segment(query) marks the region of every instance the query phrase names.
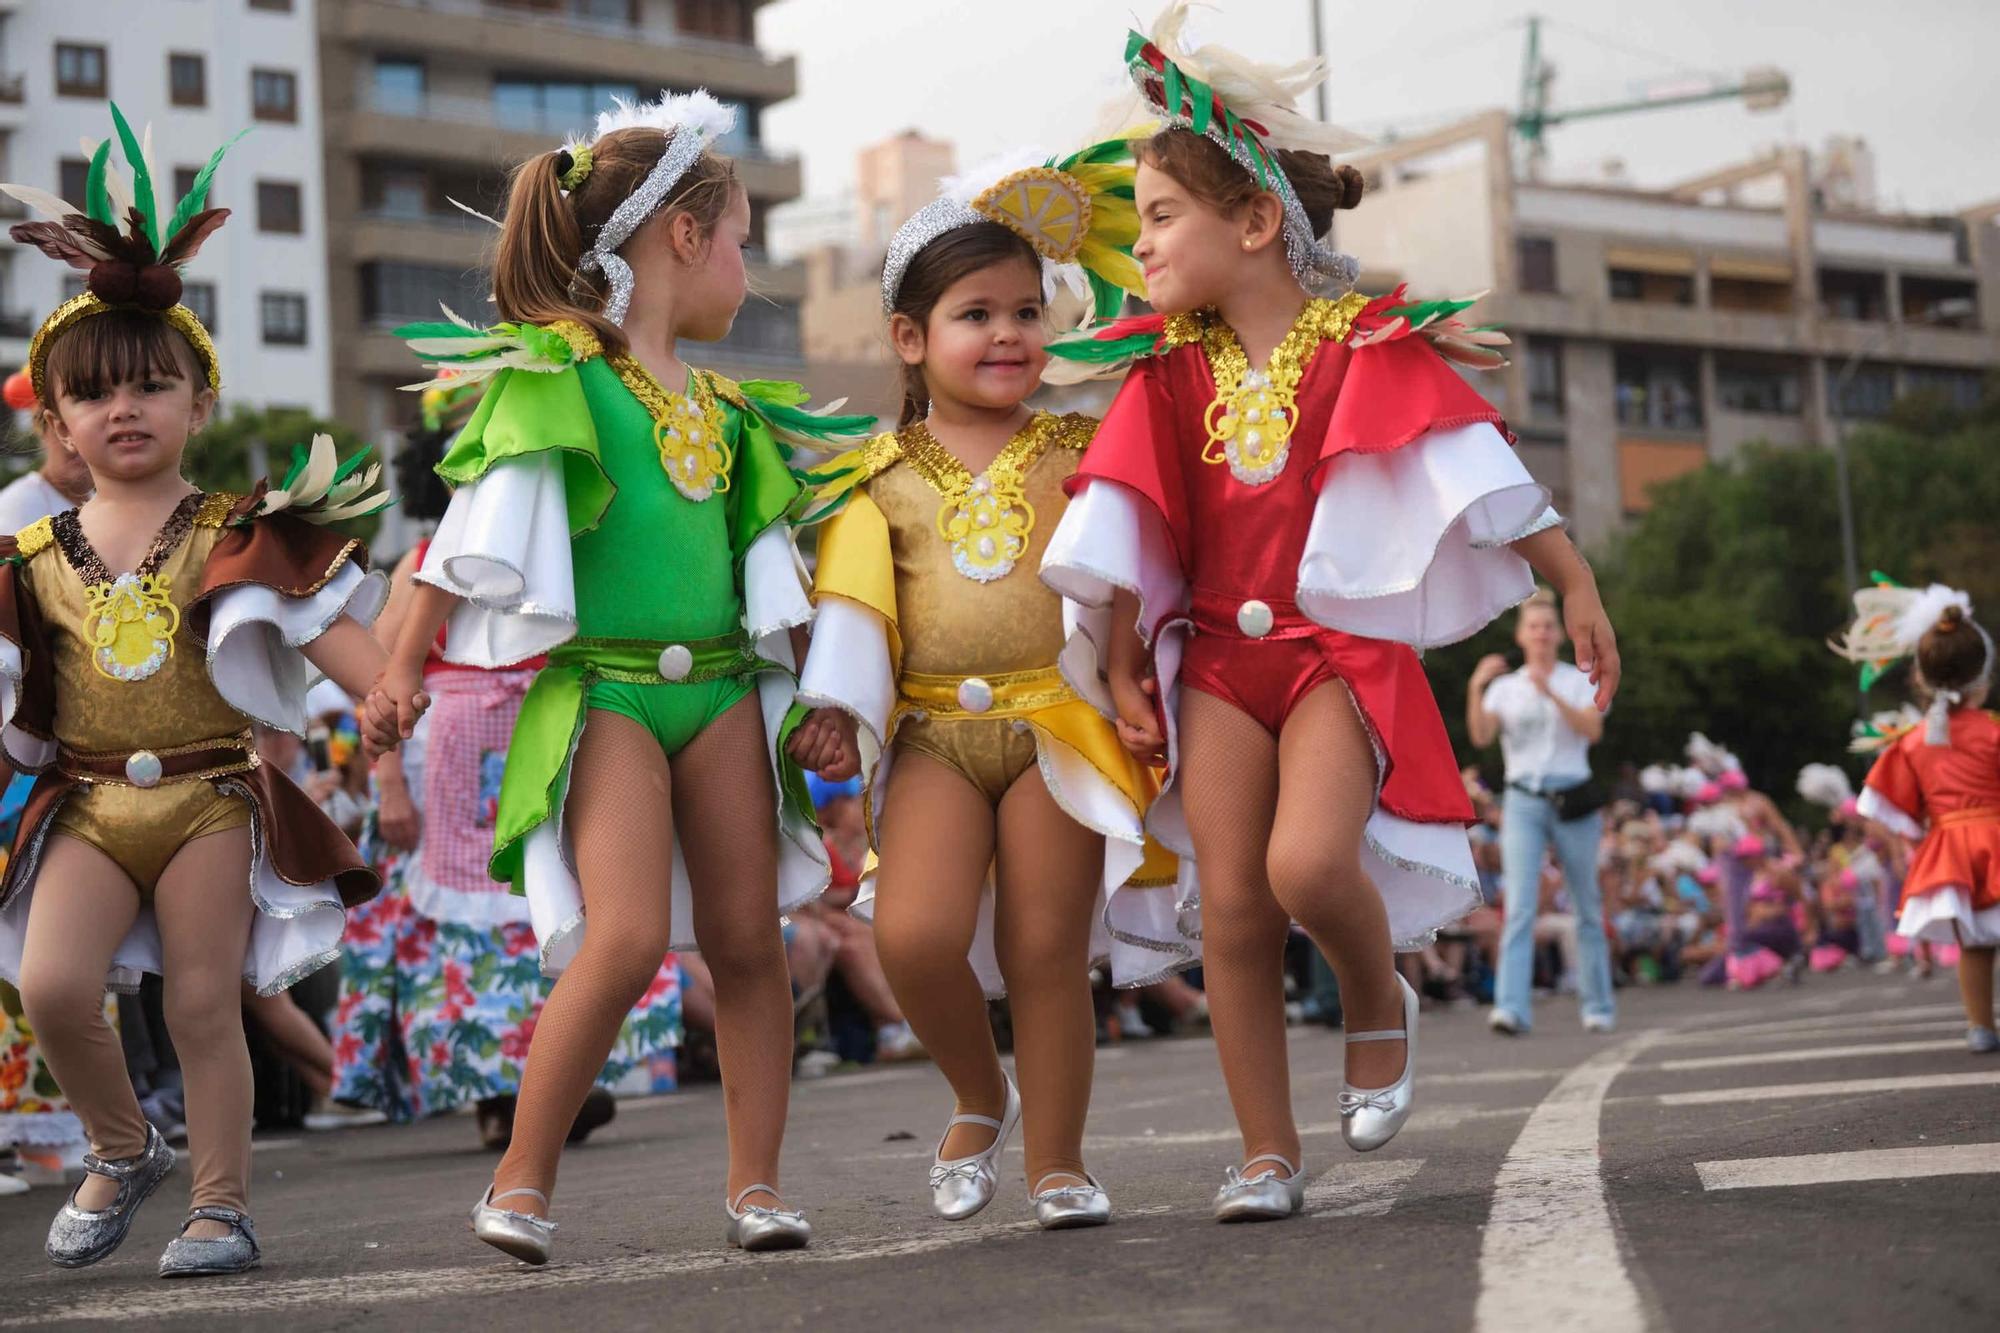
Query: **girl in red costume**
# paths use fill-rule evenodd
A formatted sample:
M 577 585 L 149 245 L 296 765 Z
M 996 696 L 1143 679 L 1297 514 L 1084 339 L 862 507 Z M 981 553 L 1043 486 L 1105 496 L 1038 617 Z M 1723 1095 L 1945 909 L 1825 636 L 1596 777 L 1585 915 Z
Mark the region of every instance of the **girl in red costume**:
M 1179 50 L 1185 5 L 1177 0 L 1147 38 L 1132 33 L 1126 56 L 1136 85 L 1166 128 L 1138 143 L 1139 259 L 1156 312 L 1053 350 L 1100 367 L 1137 358 L 1072 484 L 1073 500 L 1043 562 L 1043 576 L 1071 602 L 1066 675 L 1114 715 L 1130 749 L 1167 756 L 1172 776 L 1148 819 L 1150 831 L 1182 856 L 1183 895 L 1200 903 L 1211 1020 L 1244 1147 L 1214 1203 L 1219 1221 L 1283 1218 L 1300 1209 L 1306 1177 L 1290 1103 L 1282 987 L 1283 944 L 1291 921 L 1302 925 L 1338 972 L 1349 1029 L 1341 1113 L 1345 1141 L 1363 1152 L 1386 1144 L 1410 1114 L 1417 997 L 1396 975 L 1394 950 L 1415 948 L 1479 902 L 1466 828 L 1473 818 L 1438 710 L 1414 649 L 1462 639 L 1534 590 L 1531 565 L 1563 594 L 1568 630 L 1604 708 L 1617 687 L 1617 649 L 1591 575 L 1511 448 L 1499 415 L 1439 355 L 1492 366 L 1497 338 L 1450 319 L 1463 303 L 1414 304 L 1352 293 L 1356 262 L 1319 244 L 1335 209 L 1359 202 L 1361 176 L 1323 156 L 1355 141 L 1290 109 L 1324 74 L 1317 62 L 1271 73 L 1219 49 Z
M 1863 665 L 1864 690 L 1894 661 L 1914 653 L 1917 689 L 1928 700 L 1924 722 L 1889 740 L 1866 779 L 1857 813 L 1916 843 L 1902 891 L 1898 933 L 1914 941 L 1960 945 L 1958 968 L 1969 1050 L 1978 1055 L 2000 1052 L 1994 1005 L 1996 948 L 2000 948 L 2000 719 L 1984 709 L 1994 668 L 1994 645 L 1987 631 L 1972 619 L 1969 595 L 1937 583 L 1918 591 L 1884 583 L 1855 593 L 1856 621 L 1834 648 Z

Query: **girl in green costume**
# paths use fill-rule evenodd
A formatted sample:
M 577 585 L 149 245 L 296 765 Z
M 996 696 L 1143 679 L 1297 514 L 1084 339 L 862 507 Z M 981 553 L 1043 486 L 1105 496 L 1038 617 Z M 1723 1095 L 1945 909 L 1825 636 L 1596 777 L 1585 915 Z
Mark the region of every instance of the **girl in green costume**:
M 491 666 L 549 653 L 520 713 L 501 788 L 492 873 L 528 896 L 545 972 L 559 977 L 540 1020 L 522 1081 L 512 1143 L 472 1218 L 479 1238 L 532 1264 L 547 1259 L 553 1225 L 546 1217 L 564 1137 L 621 1024 L 669 949 L 700 945 L 713 971 L 730 1145 L 727 1240 L 746 1249 L 798 1248 L 811 1230 L 776 1189 L 790 1075 L 792 1006 L 778 917 L 819 895 L 829 873 L 799 772 L 778 742 L 815 758 L 839 752 L 839 732 L 816 718 L 793 727 L 794 643 L 811 614 L 789 526 L 803 495 L 786 462 L 793 446 L 857 438 L 868 421 L 805 413 L 797 385 L 733 382 L 680 361 L 676 342 L 724 337 L 744 296 L 748 202 L 728 160 L 706 150 L 734 115 L 699 92 L 600 116 L 596 137 L 533 158 L 516 173 L 496 260 L 495 298 L 506 323 L 480 330 L 457 320 L 402 329 L 413 349 L 456 377 L 491 377 L 479 407 L 438 470 L 458 489 L 431 546 L 390 667 L 367 707 L 373 741 L 393 746 L 427 705 L 420 686 L 422 658 L 448 617 L 447 658 Z

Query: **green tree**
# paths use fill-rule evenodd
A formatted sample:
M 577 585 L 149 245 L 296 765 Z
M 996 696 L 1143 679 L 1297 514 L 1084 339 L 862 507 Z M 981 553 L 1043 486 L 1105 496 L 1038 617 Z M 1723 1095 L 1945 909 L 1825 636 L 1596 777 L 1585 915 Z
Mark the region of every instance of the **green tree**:
M 1715 463 L 1655 489 L 1651 508 L 1594 557 L 1602 592 L 1620 639 L 1625 681 L 1599 754 L 1607 763 L 1677 761 L 1688 732 L 1701 730 L 1737 751 L 1755 785 L 1785 799 L 1802 764 L 1838 761 L 1859 708 L 1855 671 L 1823 646 L 1851 610 L 1842 570 L 1834 458 L 1828 450 L 1752 446 L 1728 463 Z M 1850 454 L 1861 570 L 1878 569 L 1906 583 L 1941 581 L 1969 590 L 1976 606 L 2000 613 L 2000 466 L 2000 401 L 1990 392 L 1982 408 L 1961 412 L 1928 393 L 1904 398 L 1888 418 L 1850 433 Z M 1510 615 L 1467 642 L 1428 654 L 1426 664 L 1456 745 L 1469 757 L 1463 730 L 1464 684 L 1481 653 L 1512 650 Z M 1867 706 L 1886 710 L 1907 696 L 1907 671 L 1897 670 L 1875 687 Z

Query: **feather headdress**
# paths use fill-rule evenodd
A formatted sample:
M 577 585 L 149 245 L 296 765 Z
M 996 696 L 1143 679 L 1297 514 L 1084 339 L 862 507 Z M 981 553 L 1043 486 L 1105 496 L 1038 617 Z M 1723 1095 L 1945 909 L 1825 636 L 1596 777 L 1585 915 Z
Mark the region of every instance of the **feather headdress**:
M 1807 764 L 1800 770 L 1796 782 L 1796 789 L 1802 798 L 1831 810 L 1836 810 L 1855 797 L 1849 777 L 1841 768 L 1828 764 Z
M 940 195 L 899 227 L 885 257 L 882 290 L 884 313 L 892 310 L 909 265 L 926 246 L 952 230 L 985 222 L 999 223 L 1027 241 L 1041 258 L 1045 300 L 1061 285 L 1088 299 L 1090 313 L 1101 320 L 1116 316 L 1126 294 L 1143 295 L 1143 274 L 1129 252 L 1138 235 L 1138 218 L 1133 198 L 1134 171 L 1127 139 L 1122 136 L 1061 156 L 1048 156 L 1036 148 L 1017 149 L 940 182 Z
M 81 321 L 115 308 L 141 309 L 158 315 L 181 333 L 195 349 L 211 389 L 220 388 L 219 366 L 210 335 L 191 310 L 179 303 L 184 290 L 180 271 L 227 218 L 230 210 L 205 206 L 215 171 L 240 134 L 216 150 L 194 178 L 187 193 L 163 219 L 156 202 L 150 151 L 150 132 L 136 137 L 119 107 L 110 105 L 115 137 L 131 176 L 129 183 L 111 161 L 113 140 L 84 145 L 89 157 L 83 209 L 37 187 L 4 183 L 0 189 L 48 220 L 16 224 L 10 231 L 12 238 L 89 275 L 85 292 L 61 304 L 35 333 L 30 345 L 28 370 L 37 396 L 48 402 L 45 381 L 47 353 L 60 336 Z
M 1946 612 L 1956 607 L 1967 632 L 1978 633 L 1985 645 L 1985 662 L 1979 679 L 1984 682 L 1992 673 L 1994 653 L 1991 638 L 1972 618 L 1972 601 L 1967 593 L 1935 582 L 1922 589 L 1903 587 L 1878 571 L 1873 574 L 1874 584 L 1853 593 L 1855 619 L 1828 647 L 1838 655 L 1861 665 L 1861 689 L 1870 688 L 1898 660 L 1915 652 L 1925 633 L 1946 623 Z M 1942 746 L 1949 743 L 1949 713 L 1964 698 L 1960 690 L 1936 689 L 1924 717 L 1927 744 Z

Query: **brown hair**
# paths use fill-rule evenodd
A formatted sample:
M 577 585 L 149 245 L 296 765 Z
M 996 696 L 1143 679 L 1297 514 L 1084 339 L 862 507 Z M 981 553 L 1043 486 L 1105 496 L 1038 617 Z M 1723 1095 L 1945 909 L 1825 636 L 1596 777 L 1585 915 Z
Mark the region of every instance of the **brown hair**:
M 1931 691 L 1961 691 L 1978 682 L 1988 666 L 1989 640 L 1959 606 L 1946 606 L 1938 622 L 1920 637 L 1915 657 L 1924 687 Z
M 115 385 L 149 376 L 164 376 L 192 380 L 197 393 L 208 386 L 194 347 L 157 312 L 130 308 L 114 308 L 80 321 L 60 336 L 48 351 L 45 376 L 49 397 L 48 408 L 59 413 L 59 397 L 95 394 Z
M 910 262 L 899 285 L 892 313 L 906 316 L 922 328 L 945 293 L 960 280 L 984 268 L 1015 260 L 1026 260 L 1040 277 L 1039 255 L 1027 241 L 1001 224 L 985 221 L 950 230 L 924 247 Z M 930 395 L 921 365 L 904 364 L 902 368 L 903 398 L 898 429 L 904 429 L 927 413 Z
M 1132 145 L 1137 160 L 1167 174 L 1199 200 L 1231 216 L 1262 192 L 1253 174 L 1213 140 L 1183 128 L 1170 127 Z M 1317 236 L 1330 230 L 1334 211 L 1358 206 L 1366 184 L 1360 170 L 1348 164 L 1335 165 L 1323 154 L 1294 150 L 1279 150 L 1274 157 L 1296 193 Z
M 543 325 L 567 319 L 589 327 L 609 354 L 625 351 L 624 333 L 601 313 L 610 288 L 601 272 L 578 270 L 582 256 L 615 209 L 639 187 L 664 153 L 670 140 L 653 129 L 633 128 L 606 134 L 591 146 L 592 168 L 578 188 L 564 195 L 559 182 L 572 163 L 568 150 L 558 149 L 529 158 L 514 172 L 494 267 L 494 298 L 503 319 Z M 738 183 L 732 160 L 706 151 L 684 173 L 654 217 L 682 211 L 692 216 L 707 238 L 733 202 Z

